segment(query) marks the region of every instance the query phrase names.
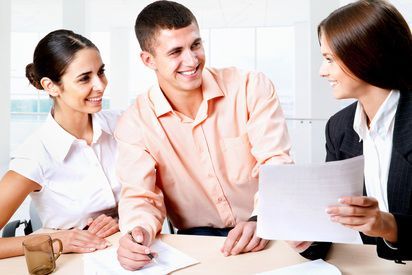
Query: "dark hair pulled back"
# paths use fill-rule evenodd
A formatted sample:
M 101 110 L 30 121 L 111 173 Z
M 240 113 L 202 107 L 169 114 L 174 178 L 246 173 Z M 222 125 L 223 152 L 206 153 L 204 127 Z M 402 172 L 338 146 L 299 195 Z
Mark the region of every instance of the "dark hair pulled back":
M 94 48 L 98 50 L 96 46 L 88 39 L 79 34 L 77 34 L 70 30 L 61 29 L 49 33 L 45 37 L 40 40 L 35 49 L 33 57 L 33 62 L 26 66 L 26 76 L 33 86 L 38 89 L 43 90 L 43 88 L 40 82 L 43 77 L 47 77 L 55 83 L 60 85 L 61 78 L 64 73 L 78 51 L 85 48 Z

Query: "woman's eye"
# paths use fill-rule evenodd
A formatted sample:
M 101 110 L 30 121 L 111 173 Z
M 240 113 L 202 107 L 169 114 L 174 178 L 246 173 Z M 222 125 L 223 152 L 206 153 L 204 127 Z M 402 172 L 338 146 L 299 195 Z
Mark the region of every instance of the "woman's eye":
M 91 78 L 89 76 L 85 76 L 81 78 L 80 81 L 81 82 L 86 82 Z

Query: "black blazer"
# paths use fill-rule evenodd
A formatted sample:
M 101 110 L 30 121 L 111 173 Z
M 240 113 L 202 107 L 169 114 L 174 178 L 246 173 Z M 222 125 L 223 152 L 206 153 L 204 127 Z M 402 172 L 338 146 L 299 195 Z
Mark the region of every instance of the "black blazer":
M 377 252 L 380 257 L 397 261 L 402 260 L 412 260 L 412 91 L 405 91 L 400 93 L 400 97 L 395 117 L 393 137 L 393 145 L 387 185 L 388 200 L 389 212 L 393 214 L 396 220 L 398 228 L 398 250 L 394 250 L 390 248 L 384 243 L 382 238 L 373 238 L 362 235 L 363 243 L 373 243 L 377 245 Z M 330 118 L 326 126 L 326 161 L 342 160 L 358 156 L 363 154 L 363 145 L 353 128 L 354 117 L 357 103 L 355 102 Z

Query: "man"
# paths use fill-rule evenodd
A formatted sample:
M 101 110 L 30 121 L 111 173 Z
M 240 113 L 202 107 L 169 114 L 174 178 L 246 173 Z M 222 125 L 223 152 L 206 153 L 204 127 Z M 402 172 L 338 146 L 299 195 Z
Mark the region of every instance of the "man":
M 123 267 L 134 271 L 150 262 L 150 244 L 160 230 L 166 214 L 181 234 L 228 236 L 221 250 L 225 256 L 264 249 L 268 241 L 256 237 L 256 216 L 251 218 L 254 207 L 254 196 L 258 187 L 258 167 L 264 163 L 290 163 L 290 144 L 284 117 L 272 83 L 262 74 L 241 71 L 235 68 L 217 69 L 205 69 L 205 56 L 197 22 L 190 10 L 180 4 L 169 1 L 157 1 L 143 9 L 136 19 L 135 29 L 142 51 L 140 56 L 145 65 L 155 71 L 159 85 L 150 89 L 147 94 L 140 95 L 119 121 L 116 133 L 119 151 L 117 170 L 122 186 L 121 199 L 119 205 L 120 225 L 122 232 L 132 231 L 121 238 L 117 257 Z

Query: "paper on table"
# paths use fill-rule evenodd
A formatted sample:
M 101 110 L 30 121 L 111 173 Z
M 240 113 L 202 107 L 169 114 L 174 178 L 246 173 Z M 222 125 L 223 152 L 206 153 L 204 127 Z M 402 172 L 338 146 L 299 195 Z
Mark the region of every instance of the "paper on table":
M 286 267 L 271 271 L 260 273 L 256 275 L 341 275 L 341 273 L 337 267 L 324 261 L 320 259 L 319 260 L 311 261 Z
M 154 275 L 167 274 L 173 271 L 198 263 L 200 262 L 189 256 L 159 240 L 157 240 L 152 244 L 151 249 L 159 255 L 155 258 L 158 263 L 153 262 L 141 269 L 136 271 L 129 271 L 124 269 L 119 263 L 117 259 L 117 247 L 114 246 L 106 249 L 83 255 L 84 267 L 84 274 L 91 275 L 127 275 L 131 274 Z
M 258 236 L 267 239 L 305 241 L 326 241 L 342 243 L 362 243 L 359 233 L 340 224 L 330 221 L 330 217 L 325 211 L 327 206 L 338 204 L 338 199 L 342 196 L 363 196 L 363 156 L 350 159 L 319 164 L 293 165 L 264 165 L 260 167 L 259 182 L 259 197 L 257 231 Z

